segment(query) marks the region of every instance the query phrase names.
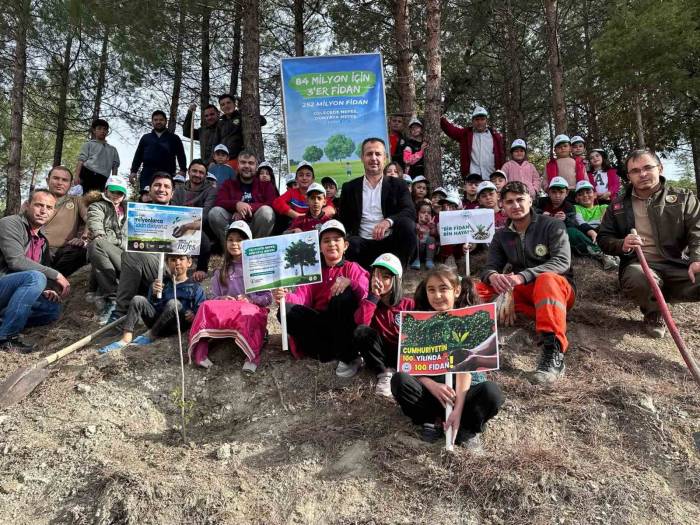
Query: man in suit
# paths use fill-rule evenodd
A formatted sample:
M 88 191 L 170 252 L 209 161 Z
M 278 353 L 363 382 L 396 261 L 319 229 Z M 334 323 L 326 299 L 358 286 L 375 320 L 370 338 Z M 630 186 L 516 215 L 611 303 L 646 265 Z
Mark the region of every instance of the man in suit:
M 402 179 L 383 176 L 383 170 L 386 160 L 386 149 L 384 141 L 378 138 L 368 138 L 363 141 L 361 149 L 365 175 L 344 183 L 341 196 L 340 219 L 347 231 L 350 245 L 346 255 L 347 260 L 359 262 L 367 270 L 376 258 L 383 253 L 392 253 L 398 257 L 405 268 L 414 254 L 417 242 L 415 227 L 415 209 L 407 186 Z

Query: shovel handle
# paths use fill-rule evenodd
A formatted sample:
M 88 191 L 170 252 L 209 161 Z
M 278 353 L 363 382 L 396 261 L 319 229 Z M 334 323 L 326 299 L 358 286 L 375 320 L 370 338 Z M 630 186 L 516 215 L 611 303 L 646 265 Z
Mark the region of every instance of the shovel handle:
M 78 349 L 88 344 L 98 336 L 109 330 L 125 319 L 126 315 L 102 327 L 96 331 L 84 337 L 78 341 L 44 358 L 38 362 L 35 368 L 43 368 Z
M 640 246 L 635 246 L 634 250 L 661 311 L 662 316 L 677 347 L 696 382 L 700 385 L 700 369 L 692 356 L 688 350 L 682 337 L 672 317 L 662 292 L 651 270 Z M 636 229 L 631 229 L 632 235 L 637 235 Z

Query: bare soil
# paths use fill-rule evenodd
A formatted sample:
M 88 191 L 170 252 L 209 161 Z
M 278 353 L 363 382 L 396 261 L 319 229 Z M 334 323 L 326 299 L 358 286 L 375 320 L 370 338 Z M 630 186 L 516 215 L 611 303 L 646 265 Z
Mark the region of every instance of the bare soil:
M 616 275 L 602 272 L 589 261 L 577 261 L 578 300 L 570 315 L 566 379 L 550 388 L 535 387 L 527 380 L 539 354 L 531 321 L 501 331 L 503 369 L 491 376 L 505 391 L 507 402 L 484 434 L 485 454 L 445 453 L 441 444 L 427 445 L 418 439 L 417 430 L 393 403 L 373 395 L 374 377 L 365 372 L 350 381 L 336 378 L 333 364 L 294 360 L 280 348 L 279 326 L 270 314 L 270 340 L 258 372 L 250 376 L 242 373 L 243 354 L 228 343 L 220 343 L 210 358 L 216 365 L 208 371 L 186 366 L 187 436 L 182 442 L 179 403 L 180 367 L 176 337 L 164 339 L 147 348 L 129 349 L 98 358 L 94 344 L 55 364 L 48 379 L 26 400 L 0 414 L 0 524 L 186 524 L 517 523 L 700 523 L 700 393 L 670 338 L 652 341 L 640 334 L 641 314 L 619 295 Z M 91 306 L 84 302 L 85 274 L 78 274 L 65 317 L 54 326 L 29 332 L 29 338 L 43 346 L 41 356 L 60 348 L 97 328 Z M 699 347 L 698 304 L 673 305 L 673 315 L 690 348 Z M 0 355 L 0 379 L 40 356 Z M 421 275 L 411 271 L 406 284 L 412 291 Z

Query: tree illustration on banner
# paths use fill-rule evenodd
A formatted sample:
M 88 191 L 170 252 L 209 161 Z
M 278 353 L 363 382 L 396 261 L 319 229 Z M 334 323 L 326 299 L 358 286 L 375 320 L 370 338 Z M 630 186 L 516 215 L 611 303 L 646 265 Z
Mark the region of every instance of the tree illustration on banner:
M 323 156 L 323 149 L 315 145 L 310 145 L 305 148 L 303 155 L 303 159 L 311 163 L 315 163 L 321 160 Z
M 300 240 L 290 244 L 286 249 L 284 258 L 287 264 L 286 264 L 285 268 L 293 268 L 296 266 L 300 266 L 302 276 L 304 276 L 304 266 L 313 266 L 316 262 L 316 254 L 313 244 Z
M 339 161 L 351 156 L 355 150 L 355 144 L 353 140 L 342 134 L 333 134 L 328 140 L 324 151 L 327 158 L 331 161 Z

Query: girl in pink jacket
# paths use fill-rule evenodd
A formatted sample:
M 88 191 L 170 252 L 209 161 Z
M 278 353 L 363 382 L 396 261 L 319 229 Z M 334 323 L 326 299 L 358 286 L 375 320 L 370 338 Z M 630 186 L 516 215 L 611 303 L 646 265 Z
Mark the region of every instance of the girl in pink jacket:
M 520 181 L 526 185 L 532 198 L 535 198 L 541 185 L 541 177 L 534 165 L 527 160 L 527 149 L 526 142 L 520 138 L 513 141 L 510 149 L 511 159 L 505 163 L 501 169 L 506 173 L 507 181 Z

